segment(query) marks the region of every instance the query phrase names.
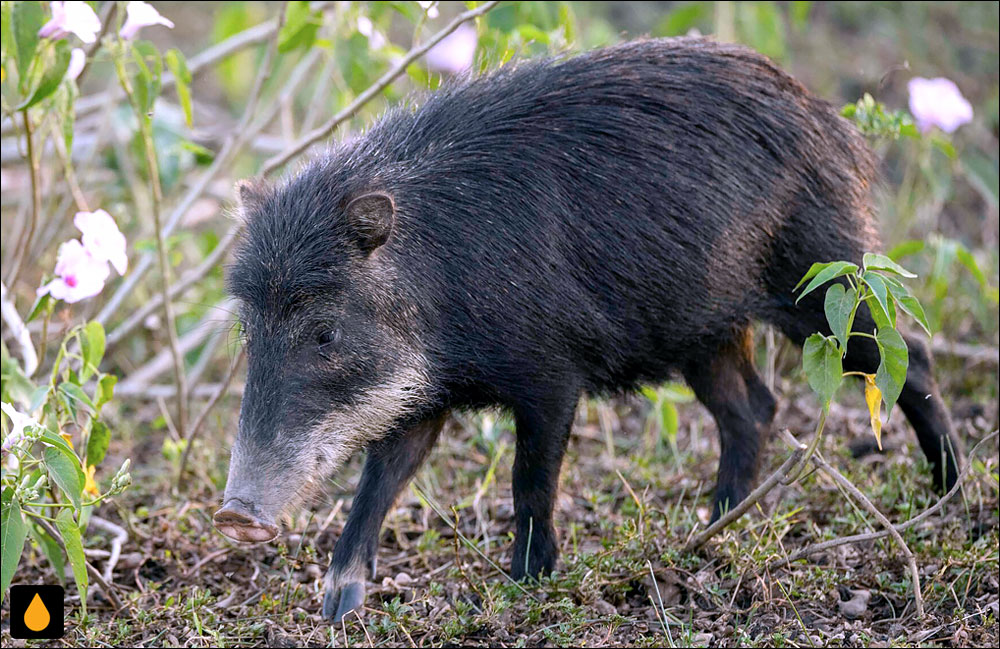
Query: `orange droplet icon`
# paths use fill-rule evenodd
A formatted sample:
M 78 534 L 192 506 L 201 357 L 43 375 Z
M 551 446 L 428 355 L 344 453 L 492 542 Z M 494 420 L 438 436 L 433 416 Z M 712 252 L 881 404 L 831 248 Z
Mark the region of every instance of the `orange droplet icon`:
M 33 598 L 25 612 L 24 617 L 24 622 L 28 629 L 35 632 L 39 632 L 45 629 L 50 623 L 50 614 L 48 610 L 45 606 L 38 593 L 35 593 Z

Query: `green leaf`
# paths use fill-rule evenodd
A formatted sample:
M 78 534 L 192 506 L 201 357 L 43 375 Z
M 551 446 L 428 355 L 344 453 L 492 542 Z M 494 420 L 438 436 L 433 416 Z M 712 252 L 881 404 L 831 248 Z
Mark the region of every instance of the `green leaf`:
M 874 320 L 880 328 L 888 327 L 895 328 L 896 322 L 895 310 L 893 304 L 889 301 L 887 284 L 882 276 L 870 271 L 865 271 L 861 277 L 871 290 L 872 295 L 866 298 Z M 873 297 L 878 308 L 873 308 Z
M 687 5 L 678 7 L 669 11 L 666 17 L 660 21 L 654 31 L 654 36 L 679 36 L 685 34 L 707 18 L 707 14 L 711 7 L 704 3 L 692 3 Z
M 51 390 L 51 384 L 45 384 L 35 389 L 32 393 L 29 401 L 28 412 L 31 413 L 36 411 L 47 399 Z
M 67 453 L 75 456 L 72 447 L 68 444 L 64 438 L 46 429 L 43 431 L 40 439 L 44 443 L 50 446 L 58 448 Z
M 59 531 L 69 559 L 74 577 L 80 597 L 82 612 L 86 617 L 86 610 L 87 592 L 89 584 L 86 563 L 81 536 L 80 529 L 73 517 L 73 512 L 68 509 L 63 509 L 56 515 L 56 525 Z
M 894 260 L 897 260 L 910 255 L 915 254 L 921 251 L 926 247 L 926 243 L 921 240 L 909 240 L 901 243 L 892 248 L 888 253 L 887 256 Z
M 839 387 L 843 378 L 843 371 L 841 354 L 833 339 L 816 333 L 806 339 L 803 348 L 803 368 L 805 372 L 810 386 L 820 397 L 824 404 L 829 403 Z
M 800 301 L 803 297 L 819 286 L 831 280 L 842 276 L 856 273 L 858 270 L 858 266 L 852 263 L 843 261 L 838 261 L 825 264 L 819 264 L 820 268 L 817 269 L 818 264 L 814 264 L 796 287 L 796 289 L 806 280 L 812 277 L 812 281 L 805 287 L 795 302 Z M 813 272 L 815 268 L 817 272 Z
M 864 253 L 863 263 L 865 270 L 881 270 L 897 274 L 907 278 L 916 278 L 917 275 L 907 270 L 888 257 L 880 254 L 870 253 Z
M 75 411 L 81 405 L 88 409 L 92 414 L 95 410 L 94 405 L 89 396 L 76 384 L 68 382 L 64 382 L 59 385 L 59 389 L 68 399 L 70 407 Z
M 100 322 L 95 320 L 90 322 L 81 330 L 80 339 L 84 362 L 80 372 L 80 381 L 86 381 L 92 373 L 97 371 L 104 354 L 106 341 L 104 329 Z
M 955 161 L 957 158 L 957 152 L 952 142 L 945 135 L 932 133 L 928 137 L 932 145 L 950 159 Z
M 995 211 L 1000 200 L 1000 171 L 998 167 L 996 157 L 990 158 L 981 154 L 974 150 L 963 151 L 961 159 L 962 167 L 965 176 L 973 187 L 977 189 L 984 199 L 992 205 Z
M 308 1 L 293 0 L 288 2 L 285 19 L 285 23 L 278 36 L 278 52 L 285 53 L 300 48 L 308 48 L 314 42 L 319 28 L 322 22 L 320 12 L 312 12 Z
M 661 398 L 669 400 L 675 403 L 688 403 L 693 401 L 695 397 L 693 390 L 685 384 L 678 382 L 670 382 L 660 387 L 658 391 Z
M 81 495 L 85 482 L 85 477 L 78 458 L 71 452 L 67 452 L 64 448 L 52 446 L 44 449 L 43 457 L 51 479 L 70 500 L 78 510 L 81 505 Z
M 921 304 L 909 291 L 906 287 L 899 282 L 891 278 L 886 277 L 885 280 L 890 294 L 898 306 L 905 312 L 915 319 L 924 330 L 928 336 L 932 335 L 929 323 Z
M 60 41 L 55 44 L 54 51 L 54 58 L 51 63 L 46 65 L 42 77 L 31 96 L 13 109 L 18 111 L 27 109 L 50 96 L 60 85 L 65 76 L 70 60 L 70 49 L 66 41 Z
M 75 81 L 67 80 L 61 86 L 57 98 L 57 104 L 60 121 L 65 147 L 67 152 L 72 152 L 75 132 L 75 106 L 78 95 L 78 89 Z
M 675 444 L 679 427 L 679 418 L 677 409 L 673 402 L 668 400 L 664 400 L 661 405 L 661 419 L 664 435 L 672 447 Z
M 797 0 L 790 3 L 789 10 L 791 20 L 794 27 L 799 30 L 804 29 L 808 24 L 808 19 L 813 2 L 802 0 Z
M 175 88 L 185 116 L 185 122 L 189 128 L 193 125 L 192 103 L 190 89 L 190 85 L 192 81 L 192 76 L 187 66 L 186 60 L 183 54 L 175 48 L 167 51 L 165 57 L 168 68 L 170 69 L 175 79 Z
M 47 293 L 37 298 L 28 316 L 25 320 L 26 324 L 31 322 L 33 320 L 41 313 L 50 309 L 54 304 L 50 294 Z
M 137 71 L 133 78 L 133 87 L 142 117 L 148 116 L 160 91 L 162 70 L 162 59 L 159 52 L 153 44 L 148 41 L 137 41 L 132 46 L 132 54 L 137 66 Z
M 885 404 L 888 417 L 901 392 L 905 382 L 908 364 L 908 352 L 904 338 L 894 329 L 886 328 L 877 330 L 876 338 L 881 358 L 874 382 L 880 390 Z
M 109 447 L 110 437 L 110 429 L 104 423 L 95 420 L 92 424 L 88 440 L 86 452 L 86 465 L 91 466 L 98 466 L 103 460 Z
M 857 291 L 853 288 L 847 289 L 841 284 L 837 283 L 830 286 L 826 292 L 824 310 L 830 327 L 840 344 L 842 352 L 846 352 L 849 332 L 851 325 L 852 316 L 857 298 Z
M 0 602 L 2 602 L 4 594 L 9 586 L 18 565 L 22 552 L 27 531 L 27 527 L 22 515 L 20 505 L 14 496 L 14 490 L 10 487 L 5 487 L 0 498 L 0 512 L 2 512 L 2 523 L 0 531 L 0 538 L 2 549 L 2 558 L 0 558 Z
M 973 255 L 964 245 L 958 245 L 955 251 L 955 255 L 958 260 L 973 276 L 981 287 L 985 287 L 989 283 L 986 276 Z
M 111 375 L 103 375 L 99 380 L 94 399 L 95 408 L 98 412 L 103 405 L 111 401 L 114 392 L 114 388 L 118 380 L 117 376 Z
M 65 563 L 64 553 L 57 541 L 44 530 L 36 524 L 30 524 L 28 528 L 29 533 L 33 539 L 45 555 L 57 578 L 60 584 L 64 583 Z
M 821 271 L 830 266 L 834 262 L 817 262 L 812 264 L 807 272 L 799 281 L 793 290 L 797 290 L 801 286 L 807 281 L 816 275 Z
M 40 1 L 24 1 L 13 3 L 12 24 L 14 38 L 16 42 L 16 65 L 19 78 L 19 85 L 22 92 L 27 92 L 27 77 L 30 66 L 39 42 L 38 32 L 46 21 Z

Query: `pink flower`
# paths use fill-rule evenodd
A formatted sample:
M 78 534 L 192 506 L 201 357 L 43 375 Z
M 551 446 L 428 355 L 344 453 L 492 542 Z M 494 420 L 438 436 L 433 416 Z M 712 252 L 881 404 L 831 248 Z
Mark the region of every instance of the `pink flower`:
M 458 73 L 470 68 L 472 64 L 478 40 L 478 36 L 475 28 L 467 24 L 462 24 L 454 31 L 429 50 L 426 56 L 428 65 L 432 69 L 443 72 Z
M 86 55 L 83 49 L 79 48 L 74 48 L 71 52 L 71 58 L 66 73 L 66 77 L 72 80 L 76 80 L 82 72 L 86 62 Z
M 963 96 L 955 83 L 949 79 L 941 77 L 933 79 L 914 77 L 908 83 L 910 112 L 913 116 L 920 131 L 925 133 L 935 126 L 948 133 L 952 133 L 960 126 L 971 121 L 973 117 L 973 110 L 971 105 Z
M 63 243 L 60 247 L 55 270 L 56 278 L 37 290 L 38 295 L 50 294 L 53 298 L 72 303 L 95 296 L 100 293 L 110 272 L 107 262 L 94 258 L 78 240 L 74 239 Z
M 110 262 L 121 276 L 127 271 L 128 261 L 126 251 L 126 240 L 113 219 L 105 210 L 100 209 L 93 212 L 78 212 L 74 219 L 74 225 L 83 233 L 81 238 L 83 246 L 92 257 L 103 262 Z
M 86 43 L 94 43 L 101 28 L 100 20 L 92 8 L 86 3 L 82 1 L 51 1 L 52 18 L 38 31 L 38 37 L 60 39 L 72 33 Z
M 127 6 L 127 18 L 120 32 L 121 38 L 128 40 L 136 36 L 141 28 L 156 25 L 163 25 L 169 28 L 174 28 L 174 23 L 160 14 L 153 6 L 148 3 L 141 1 L 130 1 Z

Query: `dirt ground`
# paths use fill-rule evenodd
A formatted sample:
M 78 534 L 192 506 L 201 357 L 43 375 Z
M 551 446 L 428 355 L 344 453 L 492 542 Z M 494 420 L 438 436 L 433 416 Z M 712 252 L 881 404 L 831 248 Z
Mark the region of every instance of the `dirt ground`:
M 817 471 L 769 493 L 757 507 L 695 554 L 681 550 L 707 520 L 718 454 L 713 421 L 697 403 L 681 405 L 676 454 L 659 433 L 646 398 L 635 395 L 581 403 L 555 513 L 563 551 L 558 573 L 540 583 L 513 584 L 506 576 L 512 529 L 510 482 L 513 441 L 510 421 L 496 413 L 455 415 L 429 462 L 401 498 L 383 530 L 376 573 L 363 616 L 332 628 L 321 620 L 322 575 L 346 517 L 361 461 L 357 459 L 336 477 L 328 495 L 307 507 L 276 542 L 264 545 L 237 545 L 214 531 L 209 520 L 219 500 L 225 469 L 224 430 L 233 423 L 239 398 L 230 396 L 217 415 L 218 434 L 196 449 L 198 472 L 172 494 L 173 461 L 162 435 L 137 436 L 116 451 L 133 456 L 135 484 L 114 504 L 94 513 L 127 529 L 128 537 L 112 576 L 126 607 L 116 612 L 98 587 L 92 588 L 88 619 L 79 620 L 77 592 L 68 579 L 67 634 L 53 646 L 621 646 L 998 646 L 998 454 L 995 439 L 975 457 L 963 493 L 937 514 L 903 533 L 917 560 L 927 615 L 916 616 L 907 565 L 899 549 L 888 539 L 841 546 L 779 569 L 767 566 L 811 543 L 879 528 L 877 522 L 850 503 L 831 480 Z M 926 464 L 902 415 L 894 416 L 884 436 L 885 452 L 877 452 L 861 402 L 848 397 L 831 411 L 822 453 L 894 521 L 902 522 L 935 503 Z M 780 407 L 775 424 L 807 440 L 817 404 L 798 381 L 779 380 Z M 997 404 L 964 397 L 952 403 L 957 433 L 968 450 L 997 426 Z M 55 575 L 32 553 L 23 561 L 14 583 L 53 583 Z M 788 454 L 777 435 L 768 444 L 761 475 L 768 475 Z M 961 369 L 995 385 L 996 367 L 953 365 L 944 371 L 968 379 Z M 98 533 L 90 552 L 93 563 L 102 570 L 111 538 Z M 26 645 L 10 638 L 5 602 L 2 637 L 5 648 Z

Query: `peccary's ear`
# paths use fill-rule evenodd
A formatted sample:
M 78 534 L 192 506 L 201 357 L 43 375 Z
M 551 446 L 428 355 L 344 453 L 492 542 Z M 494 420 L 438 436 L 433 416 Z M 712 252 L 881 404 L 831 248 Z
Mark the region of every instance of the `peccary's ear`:
M 382 192 L 374 192 L 352 199 L 346 209 L 347 220 L 357 234 L 359 243 L 365 252 L 370 253 L 387 242 L 395 222 L 395 206 L 392 197 Z
M 235 186 L 235 192 L 238 204 L 234 217 L 244 223 L 248 221 L 248 211 L 260 206 L 264 199 L 266 191 L 264 184 L 260 181 L 252 179 L 244 179 L 237 182 Z

